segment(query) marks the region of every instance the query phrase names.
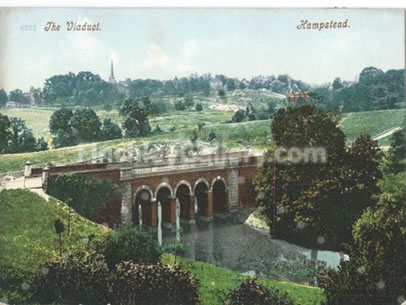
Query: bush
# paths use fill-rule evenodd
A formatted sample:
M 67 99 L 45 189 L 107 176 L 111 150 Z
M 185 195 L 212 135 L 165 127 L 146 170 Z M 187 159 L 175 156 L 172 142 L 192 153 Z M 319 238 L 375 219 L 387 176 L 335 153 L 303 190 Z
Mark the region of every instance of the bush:
M 200 304 L 199 297 L 199 283 L 197 279 L 192 279 L 188 273 L 183 271 L 180 266 L 170 267 L 159 264 L 147 266 L 145 265 L 138 265 L 131 262 L 125 262 L 117 265 L 117 270 L 112 280 L 112 305 L 130 304 L 145 305 L 189 305 Z
M 101 139 L 104 140 L 111 140 L 118 139 L 122 138 L 122 132 L 120 126 L 112 121 L 110 118 L 106 118 L 108 119 L 104 119 L 102 128 L 101 129 Z
M 54 179 L 50 179 L 48 186 L 47 193 L 56 198 L 67 203 L 70 206 L 79 214 L 91 220 L 95 221 L 99 213 L 109 200 L 117 196 L 115 186 L 109 182 L 96 180 L 80 175 L 62 175 Z
M 283 293 L 276 289 L 268 289 L 254 279 L 249 278 L 244 281 L 236 288 L 230 292 L 226 299 L 225 304 L 228 305 L 294 305 L 293 301 L 288 297 L 286 293 Z
M 381 201 L 376 208 L 368 208 L 360 219 L 355 224 L 353 230 L 353 242 L 349 249 L 350 260 L 342 263 L 338 270 L 330 270 L 319 278 L 320 287 L 324 290 L 327 298 L 326 305 L 387 305 L 396 304 L 399 297 L 406 294 L 406 261 L 404 257 L 406 250 L 406 209 L 403 202 L 397 203 L 381 199 Z
M 107 304 L 109 300 L 109 272 L 102 256 L 97 255 L 87 256 L 80 253 L 63 258 L 57 258 L 56 260 L 45 263 L 41 270 L 41 273 L 34 283 L 35 297 L 42 304 L 51 304 L 55 302 L 63 304 Z
M 97 251 L 105 256 L 106 262 L 110 269 L 114 269 L 116 264 L 126 261 L 131 261 L 138 264 L 154 264 L 158 263 L 160 259 L 161 251 L 159 246 L 150 233 L 144 231 L 133 225 L 127 224 L 123 224 L 115 230 L 105 237 L 103 241 L 96 245 Z
M 201 103 L 197 103 L 195 106 L 195 110 L 198 112 L 202 111 L 203 109 L 203 107 Z

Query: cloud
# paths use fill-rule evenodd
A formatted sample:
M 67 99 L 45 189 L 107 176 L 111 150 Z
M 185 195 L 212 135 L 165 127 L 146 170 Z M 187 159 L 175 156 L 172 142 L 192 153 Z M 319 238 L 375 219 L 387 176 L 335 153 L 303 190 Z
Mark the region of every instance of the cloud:
M 163 47 L 155 43 L 150 43 L 147 53 L 147 57 L 145 61 L 144 62 L 144 67 L 148 69 L 152 69 L 157 67 L 159 68 L 163 68 L 168 65 L 168 64 L 170 60 Z

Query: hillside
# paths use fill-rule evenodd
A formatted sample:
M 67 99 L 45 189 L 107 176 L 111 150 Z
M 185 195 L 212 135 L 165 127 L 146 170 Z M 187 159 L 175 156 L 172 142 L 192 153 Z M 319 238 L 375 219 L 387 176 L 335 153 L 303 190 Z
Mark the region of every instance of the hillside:
M 58 238 L 54 230 L 54 220 L 59 217 L 67 225 L 67 208 L 65 204 L 52 198 L 48 201 L 38 195 L 26 190 L 8 190 L 0 192 L 0 208 L 2 212 L 0 216 L 0 269 L 5 270 L 10 268 L 29 273 L 39 272 L 39 268 L 42 263 L 56 255 L 58 250 Z M 217 298 L 218 293 L 225 291 L 238 285 L 238 281 L 245 277 L 241 275 L 209 264 L 188 261 L 181 258 L 181 265 L 194 276 L 200 280 L 202 300 L 202 305 L 219 305 Z M 84 249 L 90 234 L 94 234 L 97 238 L 103 235 L 108 230 L 85 219 L 74 213 L 72 219 L 72 234 L 69 238 L 65 233 L 63 234 L 64 250 L 69 251 L 80 248 Z M 318 305 L 324 298 L 321 289 L 286 282 L 282 282 L 260 279 L 267 286 L 272 286 L 288 293 L 297 305 Z M 21 291 L 6 291 L 0 285 L 0 296 L 21 294 Z M 164 254 L 162 258 L 163 263 L 173 265 L 174 259 L 170 254 Z M 24 283 L 23 279 L 15 279 L 18 288 Z

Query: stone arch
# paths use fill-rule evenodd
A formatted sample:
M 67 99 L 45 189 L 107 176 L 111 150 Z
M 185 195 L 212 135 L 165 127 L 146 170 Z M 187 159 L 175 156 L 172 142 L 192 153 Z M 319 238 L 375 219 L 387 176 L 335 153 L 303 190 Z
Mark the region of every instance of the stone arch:
M 209 196 L 210 186 L 209 182 L 205 179 L 203 178 L 199 178 L 195 183 L 193 193 L 194 193 L 197 207 L 197 215 L 201 216 L 210 217 L 211 215 L 211 210 L 209 207 Z
M 136 190 L 134 194 L 133 202 L 134 200 L 135 202 L 137 194 L 142 191 L 145 190 L 145 191 L 149 192 L 150 196 L 151 201 L 152 200 L 154 199 L 154 195 L 152 190 L 149 186 L 145 185 L 141 185 L 143 186 L 139 186 Z
M 165 187 L 170 190 L 171 196 L 175 196 L 173 195 L 175 194 L 171 185 L 166 182 L 161 182 L 163 183 L 159 184 L 155 191 L 155 197 L 153 198 L 157 199 L 157 196 L 160 189 Z
M 156 209 L 152 210 L 152 201 L 154 200 L 153 193 L 150 187 L 145 185 L 141 185 L 143 186 L 138 187 L 134 195 L 132 205 L 132 219 L 133 223 L 139 224 L 139 206 L 141 206 L 142 225 L 146 225 L 153 226 L 152 219 L 153 213 L 156 213 Z M 143 198 L 143 192 L 149 193 L 149 198 Z
M 196 188 L 199 183 L 203 183 L 206 184 L 208 190 L 210 190 L 210 183 L 204 178 L 199 178 L 195 183 L 193 188 L 193 192 L 195 195 Z
M 162 221 L 167 224 L 171 224 L 175 222 L 176 220 L 176 213 L 175 208 L 174 195 L 172 187 L 167 183 L 166 184 L 165 182 L 160 184 L 157 188 L 155 194 L 155 198 L 157 203 L 157 205 L 159 201 L 161 203 L 162 213 Z
M 188 221 L 188 222 L 193 221 L 194 221 L 194 206 L 192 189 L 191 185 L 188 181 L 184 180 L 181 180 L 176 186 L 174 193 L 175 199 L 176 197 L 175 202 L 179 199 L 180 207 L 180 216 L 181 220 Z
M 216 182 L 216 181 L 220 180 L 224 183 L 225 187 L 225 191 L 228 192 L 228 188 L 226 180 L 222 177 L 220 176 L 215 177 L 212 181 L 212 182 L 210 186 L 210 191 L 213 191 L 213 187 Z
M 193 189 L 191 185 L 188 181 L 184 180 L 182 180 L 178 182 L 173 193 L 175 197 L 176 195 L 176 194 L 178 190 L 178 189 L 181 185 L 185 185 L 189 188 L 190 194 L 194 194 L 192 192 Z
M 219 214 L 226 214 L 228 211 L 228 193 L 227 184 L 224 178 L 223 178 L 219 176 L 214 179 L 213 180 L 211 187 L 212 194 L 213 198 L 213 212 Z

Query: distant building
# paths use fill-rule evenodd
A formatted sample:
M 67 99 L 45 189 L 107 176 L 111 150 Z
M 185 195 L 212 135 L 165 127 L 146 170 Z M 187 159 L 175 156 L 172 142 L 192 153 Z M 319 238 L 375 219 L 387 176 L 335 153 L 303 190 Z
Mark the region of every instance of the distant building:
M 6 108 L 17 108 L 18 106 L 18 104 L 17 103 L 13 101 L 9 101 L 6 105 Z
M 111 66 L 109 79 L 109 83 L 114 84 L 116 84 L 116 79 L 115 81 L 114 73 L 113 60 L 111 60 Z

